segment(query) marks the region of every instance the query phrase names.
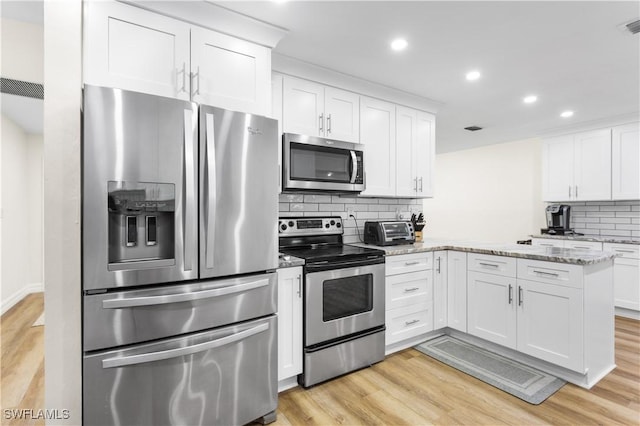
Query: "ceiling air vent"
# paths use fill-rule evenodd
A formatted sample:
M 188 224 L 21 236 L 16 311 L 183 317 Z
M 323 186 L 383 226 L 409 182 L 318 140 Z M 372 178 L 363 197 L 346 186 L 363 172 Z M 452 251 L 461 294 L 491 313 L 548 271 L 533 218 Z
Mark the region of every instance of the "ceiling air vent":
M 476 126 L 468 126 L 470 127 L 466 127 L 463 129 L 470 131 L 475 131 L 482 130 L 482 127 Z
M 638 34 L 640 31 L 640 20 L 635 20 L 637 21 L 634 21 L 625 25 L 628 31 L 633 34 Z

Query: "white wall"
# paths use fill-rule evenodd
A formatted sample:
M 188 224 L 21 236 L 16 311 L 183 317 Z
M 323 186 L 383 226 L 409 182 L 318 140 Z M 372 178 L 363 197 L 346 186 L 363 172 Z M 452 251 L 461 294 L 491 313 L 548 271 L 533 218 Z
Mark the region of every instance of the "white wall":
M 44 246 L 45 252 L 44 273 L 46 284 L 45 300 L 46 312 L 45 343 L 45 405 L 47 409 L 69 410 L 69 419 L 49 420 L 47 424 L 81 425 L 82 421 L 81 368 L 82 363 L 81 334 L 81 241 L 80 237 L 81 129 L 81 80 L 82 0 L 44 1 L 45 82 L 44 119 Z
M 435 157 L 435 195 L 433 199 L 425 200 L 423 205 L 426 222 L 425 238 L 437 238 L 470 239 L 491 242 L 514 243 L 518 240 L 527 239 L 530 234 L 539 232 L 545 223 L 544 212 L 544 204 L 541 200 L 541 143 L 539 139 L 492 145 L 473 149 L 440 154 Z
M 1 42 L 2 56 L 2 77 L 36 83 L 43 83 L 44 77 L 43 26 L 35 24 L 6 19 L 2 19 L 1 24 L 2 44 Z
M 44 139 L 42 135 L 27 134 L 27 144 L 28 148 L 27 157 L 28 178 L 27 185 L 27 204 L 29 207 L 27 218 L 28 222 L 27 231 L 28 229 L 28 271 L 27 280 L 29 291 L 44 291 L 43 272 L 43 259 L 44 255 L 43 250 L 43 149 Z

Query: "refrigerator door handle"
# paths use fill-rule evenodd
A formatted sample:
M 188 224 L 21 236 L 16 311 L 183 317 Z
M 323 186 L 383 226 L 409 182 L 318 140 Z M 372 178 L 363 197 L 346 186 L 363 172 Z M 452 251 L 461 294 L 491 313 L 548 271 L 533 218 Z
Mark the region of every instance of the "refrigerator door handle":
M 206 134 L 205 132 L 206 145 L 205 170 L 207 178 L 207 186 L 205 194 L 206 202 L 206 215 L 205 234 L 204 236 L 206 241 L 205 252 L 206 259 L 205 266 L 209 270 L 214 267 L 214 250 L 215 228 L 215 210 L 217 194 L 216 191 L 216 175 L 215 164 L 216 159 L 215 150 L 215 134 L 214 115 L 210 113 L 206 113 Z
M 182 356 L 190 355 L 207 350 L 216 348 L 243 340 L 251 336 L 267 331 L 269 328 L 269 323 L 264 323 L 243 331 L 215 340 L 181 348 L 172 349 L 121 357 L 104 359 L 102 362 L 102 368 L 113 368 L 122 367 L 151 362 L 165 360 Z
M 195 162 L 194 151 L 194 131 L 196 123 L 194 121 L 193 111 L 189 109 L 184 109 L 184 157 L 185 179 L 185 210 L 183 214 L 183 221 L 184 243 L 183 249 L 184 255 L 184 270 L 189 271 L 193 269 L 194 250 L 196 249 L 196 238 L 197 234 L 195 218 L 197 217 L 196 208 L 196 193 L 194 163 Z
M 192 292 L 163 295 L 134 297 L 117 299 L 111 299 L 103 300 L 102 305 L 103 309 L 113 309 L 128 308 L 144 306 L 149 306 L 200 300 L 249 291 L 269 285 L 269 279 L 262 279 L 253 281 L 217 288 Z

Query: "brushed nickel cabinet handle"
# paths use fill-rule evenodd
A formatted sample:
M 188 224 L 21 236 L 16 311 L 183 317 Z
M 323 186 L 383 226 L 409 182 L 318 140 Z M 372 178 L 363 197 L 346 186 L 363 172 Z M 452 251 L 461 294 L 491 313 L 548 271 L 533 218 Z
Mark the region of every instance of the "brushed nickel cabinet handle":
M 520 286 L 518 286 L 518 305 L 521 306 L 523 305 L 523 296 L 522 287 Z
M 510 284 L 509 283 L 508 290 L 508 303 L 511 304 L 512 304 L 513 300 L 513 286 Z
M 546 272 L 544 271 L 534 270 L 533 272 L 538 274 L 550 276 L 555 277 L 559 277 L 559 274 L 557 273 Z
M 324 132 L 324 115 L 323 113 L 319 115 L 319 132 L 322 133 Z
M 408 288 L 404 289 L 404 292 L 412 292 L 416 291 L 420 289 L 419 287 L 411 287 L 413 288 Z
M 406 262 L 405 263 L 406 266 L 416 265 L 420 263 L 420 261 L 408 261 Z
M 327 134 L 331 133 L 331 114 L 328 114 L 327 117 Z
M 410 321 L 405 321 L 405 326 L 407 326 L 415 324 L 421 321 L 419 319 L 415 319 Z
M 483 262 L 479 262 L 479 265 L 483 266 L 487 266 L 495 268 L 499 268 L 499 265 L 495 264 L 487 263 Z
M 297 294 L 300 299 L 301 297 L 301 284 L 302 278 L 301 280 L 301 275 L 298 275 L 297 279 L 298 281 L 298 289 Z
M 569 188 L 568 193 L 568 197 L 571 198 L 572 188 L 570 184 L 568 187 Z

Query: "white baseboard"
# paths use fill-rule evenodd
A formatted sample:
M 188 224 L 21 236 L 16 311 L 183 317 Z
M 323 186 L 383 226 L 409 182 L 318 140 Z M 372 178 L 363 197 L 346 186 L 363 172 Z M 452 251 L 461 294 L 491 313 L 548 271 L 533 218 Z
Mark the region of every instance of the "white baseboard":
M 21 289 L 2 301 L 0 307 L 0 315 L 3 315 L 5 313 L 29 294 L 39 292 L 43 292 L 44 288 L 43 283 L 31 283 L 22 288 Z
M 636 320 L 640 320 L 640 311 L 633 310 L 620 307 L 615 307 L 615 315 Z

